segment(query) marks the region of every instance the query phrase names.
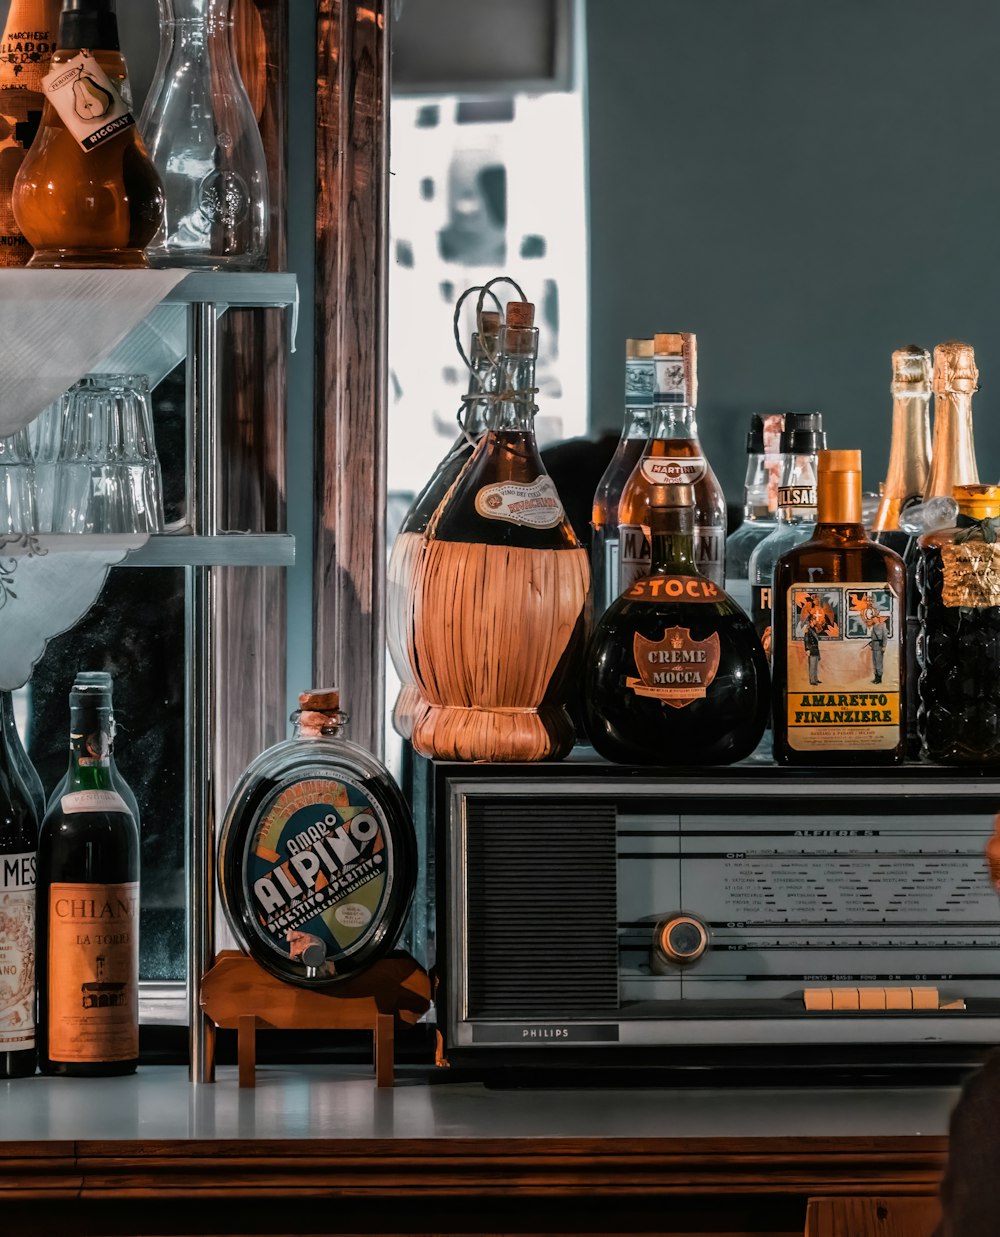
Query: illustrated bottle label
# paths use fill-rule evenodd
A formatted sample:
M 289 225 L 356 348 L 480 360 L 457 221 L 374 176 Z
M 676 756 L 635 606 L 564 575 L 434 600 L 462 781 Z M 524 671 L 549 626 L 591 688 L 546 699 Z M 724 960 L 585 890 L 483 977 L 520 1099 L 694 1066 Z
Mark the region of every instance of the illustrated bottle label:
M 703 478 L 707 472 L 707 462 L 705 458 L 696 456 L 680 457 L 650 456 L 640 459 L 640 470 L 643 477 L 652 484 L 660 485 L 673 484 L 693 484 Z
M 655 379 L 655 387 L 654 402 L 658 405 L 666 405 L 673 404 L 685 406 L 689 404 L 687 386 L 687 373 L 683 357 L 658 357 L 654 359 Z
M 692 640 L 690 629 L 679 627 L 665 628 L 661 641 L 651 641 L 637 632 L 633 639 L 633 653 L 637 676 L 626 676 L 626 686 L 638 696 L 658 698 L 672 708 L 684 708 L 697 699 L 704 699 L 717 673 L 721 655 L 719 636 L 716 632 L 703 641 Z
M 0 1051 L 17 1051 L 33 1048 L 35 1043 L 35 1014 L 34 922 L 36 865 L 35 853 L 0 854 Z
M 717 602 L 721 595 L 720 590 L 712 581 L 702 577 L 657 574 L 653 576 L 645 576 L 634 581 L 625 594 L 628 600 L 646 602 L 680 601 L 702 603 Z
M 898 597 L 884 582 L 851 582 L 835 586 L 792 586 L 787 593 L 788 628 L 779 635 L 787 644 L 787 680 L 786 697 L 789 746 L 797 750 L 886 750 L 898 746 L 902 721 L 900 706 L 900 618 Z
M 789 516 L 815 522 L 816 516 L 817 500 L 815 487 L 809 486 L 778 486 L 778 507 Z
M 53 883 L 48 893 L 48 1055 L 54 1061 L 83 1063 L 128 1060 L 138 1057 L 139 882 L 109 884 Z
M 134 118 L 113 84 L 94 57 L 84 50 L 77 56 L 51 70 L 43 79 L 45 93 L 69 131 L 85 152 L 92 151 L 135 123 Z
M 619 569 L 618 573 L 619 595 L 641 576 L 648 574 L 650 562 L 650 545 L 642 525 L 618 525 L 619 537 Z M 724 529 L 702 526 L 695 528 L 693 538 L 694 558 L 699 570 L 720 588 L 724 588 L 725 572 Z
M 651 408 L 653 404 L 653 392 L 655 381 L 655 369 L 651 360 L 644 358 L 627 358 L 626 363 L 625 390 L 625 407 L 630 408 Z
M 336 975 L 338 960 L 362 949 L 380 930 L 389 908 L 394 860 L 391 833 L 379 804 L 354 783 L 320 775 L 284 783 L 260 805 L 249 832 L 244 866 L 246 893 L 265 946 L 288 959 L 300 960 L 317 980 Z
M 505 482 L 483 487 L 476 495 L 475 508 L 482 517 L 535 528 L 551 528 L 556 526 L 564 519 L 564 510 L 554 484 L 548 475 L 543 475 L 528 484 Z
M 751 617 L 766 654 L 770 659 L 771 653 L 772 632 L 771 628 L 772 616 L 772 597 L 773 589 L 771 584 L 751 586 Z

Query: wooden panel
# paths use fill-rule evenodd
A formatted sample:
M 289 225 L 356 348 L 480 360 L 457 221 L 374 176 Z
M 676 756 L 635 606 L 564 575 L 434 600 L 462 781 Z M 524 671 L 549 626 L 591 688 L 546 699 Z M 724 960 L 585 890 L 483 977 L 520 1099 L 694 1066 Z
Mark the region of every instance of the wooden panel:
M 339 686 L 351 722 L 350 737 L 380 754 L 383 746 L 384 673 L 385 469 L 385 314 L 388 81 L 385 0 L 318 0 L 317 123 L 316 384 L 316 522 L 314 552 L 314 678 L 320 683 Z
M 285 434 L 288 335 L 284 312 L 271 310 L 229 311 L 220 326 L 223 402 L 219 453 L 222 471 L 220 523 L 229 530 L 282 531 L 286 528 Z M 286 590 L 284 570 L 229 568 L 217 570 L 219 631 L 223 632 L 216 673 L 216 715 L 220 720 L 216 775 L 220 810 L 242 770 L 264 748 L 286 736 L 285 699 Z M 269 270 L 286 270 L 287 132 L 286 82 L 288 69 L 287 0 L 234 0 L 235 44 L 241 72 L 257 114 L 268 162 L 270 197 Z
M 843 1198 L 839 1199 L 811 1199 L 808 1204 L 805 1237 L 932 1237 L 942 1214 L 936 1198 Z

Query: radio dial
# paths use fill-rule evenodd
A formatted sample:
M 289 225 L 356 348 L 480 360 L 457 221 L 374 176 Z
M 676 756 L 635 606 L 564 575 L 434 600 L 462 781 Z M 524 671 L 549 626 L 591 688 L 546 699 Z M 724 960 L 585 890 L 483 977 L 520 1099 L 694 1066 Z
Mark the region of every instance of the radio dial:
M 680 965 L 690 964 L 702 956 L 708 947 L 709 941 L 708 929 L 702 921 L 690 915 L 676 915 L 658 925 L 655 933 L 654 942 L 656 949 L 665 960 Z

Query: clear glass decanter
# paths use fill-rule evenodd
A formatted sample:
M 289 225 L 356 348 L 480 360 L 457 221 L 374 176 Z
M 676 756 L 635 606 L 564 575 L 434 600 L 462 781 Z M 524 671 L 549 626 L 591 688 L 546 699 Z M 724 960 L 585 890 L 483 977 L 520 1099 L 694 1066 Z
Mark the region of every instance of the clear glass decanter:
M 266 158 L 254 110 L 240 76 L 235 57 L 230 0 L 160 0 L 161 48 L 156 73 L 139 124 L 150 155 L 165 184 L 166 202 L 162 225 L 146 251 L 152 266 L 185 266 L 215 269 L 261 270 L 267 262 L 269 209 Z

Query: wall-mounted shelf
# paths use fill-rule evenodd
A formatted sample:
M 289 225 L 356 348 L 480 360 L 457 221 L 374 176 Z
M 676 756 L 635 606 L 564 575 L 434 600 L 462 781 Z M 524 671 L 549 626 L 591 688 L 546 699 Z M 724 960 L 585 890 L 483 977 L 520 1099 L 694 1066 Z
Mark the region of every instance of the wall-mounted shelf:
M 121 551 L 128 554 L 119 565 L 137 567 L 233 566 L 243 567 L 258 566 L 285 567 L 295 565 L 295 538 L 285 533 L 258 533 L 224 532 L 206 536 L 181 531 L 151 535 L 43 534 L 3 546 L 2 555 L 14 558 L 27 554 L 46 556 L 53 554 L 84 554 L 109 551 Z

